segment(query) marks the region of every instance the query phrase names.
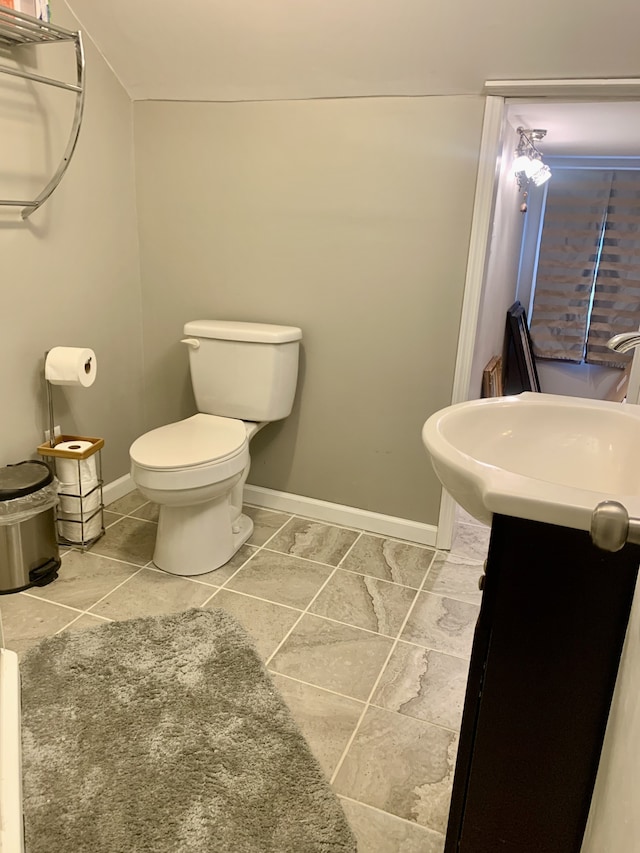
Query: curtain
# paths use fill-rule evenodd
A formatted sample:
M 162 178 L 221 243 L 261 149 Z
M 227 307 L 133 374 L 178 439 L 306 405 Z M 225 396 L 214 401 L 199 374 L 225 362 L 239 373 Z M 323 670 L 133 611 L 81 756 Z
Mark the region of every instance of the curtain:
M 566 360 L 577 362 L 583 361 L 596 267 L 610 194 L 613 173 L 609 171 L 568 170 L 556 170 L 548 186 L 543 228 L 541 237 L 530 331 L 535 357 Z

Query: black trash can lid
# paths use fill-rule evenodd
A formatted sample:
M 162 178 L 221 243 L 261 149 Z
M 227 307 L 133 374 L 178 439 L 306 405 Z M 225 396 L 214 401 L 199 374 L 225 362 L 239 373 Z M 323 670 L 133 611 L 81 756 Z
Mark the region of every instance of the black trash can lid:
M 26 460 L 22 462 L 0 468 L 0 500 L 5 501 L 23 497 L 37 491 L 52 482 L 53 474 L 45 462 Z

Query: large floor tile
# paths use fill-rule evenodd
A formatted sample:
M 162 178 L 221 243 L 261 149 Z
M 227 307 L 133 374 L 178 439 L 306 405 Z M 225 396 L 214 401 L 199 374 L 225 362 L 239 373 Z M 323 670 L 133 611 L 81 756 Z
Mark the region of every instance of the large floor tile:
M 487 528 L 489 526 L 475 518 L 459 505 L 456 504 L 455 511 L 455 519 L 457 523 L 470 524 Z
M 89 609 L 92 613 L 111 619 L 120 620 L 143 616 L 148 616 L 174 612 L 200 606 L 215 590 L 211 587 L 151 569 L 144 569 L 96 605 Z
M 138 570 L 134 566 L 89 552 L 82 552 L 73 550 L 65 554 L 56 580 L 44 587 L 30 589 L 31 594 L 37 597 L 83 610 L 87 609 Z
M 245 505 L 242 512 L 253 520 L 254 526 L 252 534 L 248 541 L 251 545 L 258 546 L 263 546 L 291 517 L 289 514 Z
M 455 528 L 453 542 L 451 550 L 451 555 L 460 558 L 464 558 L 468 562 L 478 562 L 482 563 L 487 557 L 490 535 L 490 528 L 466 524 L 457 524 Z
M 133 517 L 155 522 L 158 522 L 160 506 L 159 505 L 149 501 L 130 513 Z
M 340 797 L 341 804 L 350 825 L 357 839 L 358 853 L 443 853 L 445 837 L 441 834 L 352 800 Z
M 465 657 L 470 655 L 475 627 L 479 611 L 479 606 L 426 592 L 420 592 L 401 637 L 404 640 L 449 654 Z
M 274 682 L 287 703 L 291 712 L 327 777 L 330 778 L 356 726 L 364 707 L 361 703 L 290 679 L 279 675 L 272 675 Z
M 147 502 L 147 498 L 142 495 L 136 488 L 123 497 L 107 505 L 107 509 L 112 512 L 127 515 L 140 507 Z
M 271 655 L 299 617 L 300 611 L 231 591 L 226 589 L 222 589 L 216 593 L 206 606 L 207 609 L 221 608 L 235 617 L 252 637 L 261 657 L 264 661 Z
M 127 517 L 108 528 L 104 536 L 92 546 L 91 553 L 122 560 L 140 566 L 147 564 L 152 559 L 155 542 L 157 526 L 152 523 Z
M 399 642 L 394 650 L 372 698 L 372 703 L 387 709 L 453 729 L 459 729 L 462 713 L 468 673 L 467 660 Z
M 431 563 L 435 553 L 432 549 L 424 548 L 406 543 L 365 534 L 358 541 L 342 563 L 341 568 L 415 588 L 420 586 Z
M 358 532 L 330 525 L 299 518 L 292 518 L 285 526 L 268 544 L 269 549 L 314 560 L 334 566 L 338 564 L 358 537 Z
M 85 613 L 80 616 L 63 630 L 73 632 L 81 631 L 107 624 L 110 620 Z
M 438 553 L 428 573 L 423 586 L 423 590 L 476 604 L 480 604 L 482 596 L 478 583 L 484 568 L 475 562 L 471 563 L 465 562 L 464 558 L 457 558 L 448 554 Z
M 293 557 L 268 551 L 260 551 L 227 583 L 227 588 L 239 591 L 275 602 L 302 609 L 306 607 L 332 572 L 331 568 Z
M 1 596 L 0 606 L 5 647 L 21 654 L 44 637 L 51 636 L 68 624 L 78 616 L 77 611 L 21 593 Z
M 230 578 L 234 575 L 237 570 L 247 562 L 258 550 L 250 545 L 243 545 L 231 558 L 228 562 L 216 569 L 210 572 L 195 576 L 194 579 L 202 583 L 210 584 L 216 586 L 221 586 Z
M 441 833 L 446 830 L 457 742 L 457 736 L 446 729 L 388 711 L 369 707 L 334 782 L 336 792 Z
M 311 612 L 383 634 L 396 637 L 416 594 L 415 590 L 371 577 L 338 570 L 329 581 L 311 607 Z
M 393 643 L 389 638 L 310 615 L 305 615 L 270 662 L 270 668 L 275 671 L 356 699 L 366 700 L 379 674 Z

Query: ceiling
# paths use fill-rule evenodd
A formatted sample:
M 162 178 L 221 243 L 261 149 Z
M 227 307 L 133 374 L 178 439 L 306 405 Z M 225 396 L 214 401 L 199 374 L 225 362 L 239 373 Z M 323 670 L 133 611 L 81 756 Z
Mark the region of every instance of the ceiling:
M 508 120 L 514 127 L 539 128 L 547 130 L 547 135 L 538 147 L 543 154 L 551 155 L 640 156 L 640 102 L 565 103 L 544 101 L 533 103 L 515 103 L 508 108 Z
M 593 77 L 640 77 L 640 55 L 637 49 L 640 8 L 635 0 L 609 0 L 605 11 L 600 0 L 536 0 L 534 8 L 521 10 L 509 0 L 350 0 L 107 0 L 66 0 L 82 27 L 92 38 L 133 100 L 241 100 L 400 95 L 481 94 L 485 79 Z M 67 15 L 63 0 L 52 0 L 53 19 Z M 600 38 L 606 24 L 606 39 Z

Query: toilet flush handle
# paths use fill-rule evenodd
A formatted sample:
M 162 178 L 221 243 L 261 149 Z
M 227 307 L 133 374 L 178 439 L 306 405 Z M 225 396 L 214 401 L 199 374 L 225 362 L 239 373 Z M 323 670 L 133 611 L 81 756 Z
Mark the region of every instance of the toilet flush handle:
M 188 345 L 194 349 L 198 349 L 200 346 L 200 341 L 196 338 L 186 338 L 181 340 L 181 343 Z

